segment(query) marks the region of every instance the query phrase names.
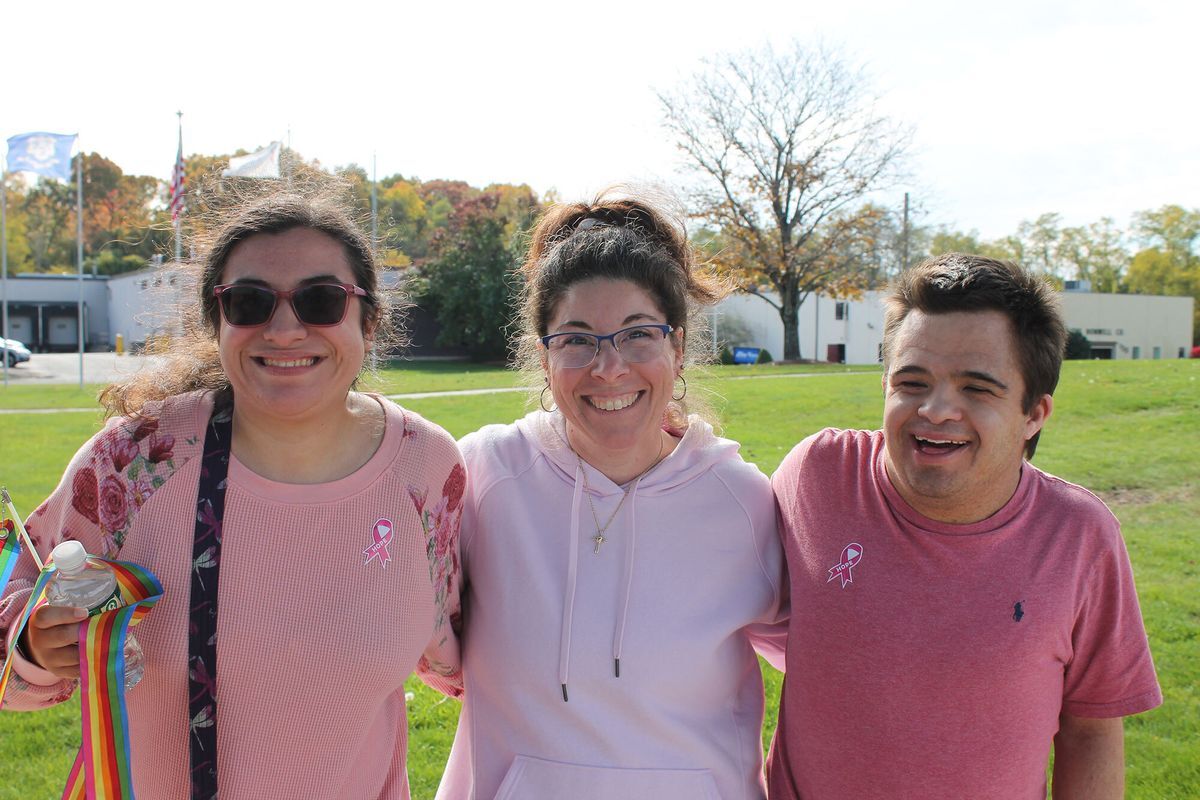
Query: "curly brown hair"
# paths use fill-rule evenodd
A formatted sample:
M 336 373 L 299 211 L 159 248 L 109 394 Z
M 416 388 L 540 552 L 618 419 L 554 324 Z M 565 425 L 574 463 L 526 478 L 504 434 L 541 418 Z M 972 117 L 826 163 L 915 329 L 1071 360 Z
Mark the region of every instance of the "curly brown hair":
M 225 204 L 209 222 L 207 241 L 199 241 L 198 256 L 189 262 L 163 267 L 193 275 L 197 294 L 183 296 L 171 313 L 182 323 L 181 335 L 157 338 L 147 349 L 149 355 L 161 356 L 154 365 L 140 371 L 127 380 L 112 384 L 101 391 L 100 400 L 108 415 L 137 415 L 146 403 L 195 390 L 216 391 L 219 402 L 228 402 L 232 392 L 220 362 L 217 341 L 221 315 L 212 289 L 220 283 L 226 263 L 235 247 L 253 236 L 282 233 L 297 228 L 313 229 L 329 236 L 341 245 L 358 285 L 368 293 L 362 299 L 364 332 L 373 328 L 373 344 L 363 370 L 374 368 L 379 354 L 403 342 L 399 316 L 406 302 L 400 293 L 380 286 L 374 249 L 339 192 L 342 187 L 338 179 L 325 175 L 316 179 L 309 177 L 301 188 L 272 185 L 239 202 Z
M 671 200 L 663 193 L 645 190 L 634 193 L 623 187 L 609 187 L 588 203 L 562 203 L 549 207 L 532 231 L 529 252 L 520 270 L 525 281 L 519 310 L 520 332 L 514 347 L 517 364 L 534 385 L 542 381 L 542 356 L 539 339 L 548 332 L 549 321 L 562 297 L 574 283 L 597 278 L 629 281 L 647 292 L 682 338 L 687 365 L 703 361 L 706 338 L 699 335 L 706 327 L 701 308 L 713 305 L 727 295 L 731 287 L 702 265 L 689 241 L 681 216 L 668 210 Z M 668 424 L 675 428 L 686 428 L 688 408 L 682 401 L 672 401 L 668 408 Z M 705 404 L 693 396 L 692 411 L 711 418 Z

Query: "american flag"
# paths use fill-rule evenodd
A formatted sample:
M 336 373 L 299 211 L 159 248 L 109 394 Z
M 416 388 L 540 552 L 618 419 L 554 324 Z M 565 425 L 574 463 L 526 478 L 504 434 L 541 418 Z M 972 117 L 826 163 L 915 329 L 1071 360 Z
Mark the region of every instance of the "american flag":
M 171 180 L 168 205 L 171 211 L 173 221 L 177 222 L 184 208 L 185 174 L 184 160 L 182 149 L 182 139 L 180 134 L 179 146 Z

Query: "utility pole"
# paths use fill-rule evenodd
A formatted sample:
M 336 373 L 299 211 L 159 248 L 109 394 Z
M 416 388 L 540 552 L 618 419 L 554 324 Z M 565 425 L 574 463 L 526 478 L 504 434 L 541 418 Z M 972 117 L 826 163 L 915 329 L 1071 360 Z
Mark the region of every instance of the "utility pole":
M 373 153 L 371 188 L 371 221 L 372 231 L 371 238 L 373 250 L 378 251 L 379 247 L 378 232 L 378 212 L 377 189 L 377 155 Z

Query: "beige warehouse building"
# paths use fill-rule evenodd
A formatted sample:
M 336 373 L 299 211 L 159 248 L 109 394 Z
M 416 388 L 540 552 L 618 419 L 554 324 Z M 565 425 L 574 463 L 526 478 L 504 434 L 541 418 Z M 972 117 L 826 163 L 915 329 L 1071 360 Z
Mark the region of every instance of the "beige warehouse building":
M 1184 297 L 1093 293 L 1073 282 L 1067 282 L 1072 289 L 1061 293 L 1064 315 L 1068 328 L 1082 332 L 1092 345 L 1093 357 L 1107 359 L 1160 359 L 1188 357 L 1192 344 L 1194 298 Z M 802 358 L 834 362 L 853 364 L 878 363 L 881 359 L 884 292 L 871 291 L 852 301 L 813 295 L 800 307 L 799 330 Z M 711 320 L 718 341 L 741 346 L 765 347 L 775 359 L 783 356 L 783 327 L 775 308 L 756 296 L 737 294 L 720 303 Z

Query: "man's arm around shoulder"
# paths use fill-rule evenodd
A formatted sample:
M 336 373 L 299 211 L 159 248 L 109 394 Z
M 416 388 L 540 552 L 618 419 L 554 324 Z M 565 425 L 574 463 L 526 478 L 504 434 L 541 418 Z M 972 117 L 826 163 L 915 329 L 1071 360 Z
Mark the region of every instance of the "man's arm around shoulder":
M 1063 713 L 1060 717 L 1060 728 L 1054 740 L 1054 760 L 1052 790 L 1053 800 L 1119 800 L 1124 797 L 1123 718 L 1086 718 Z

